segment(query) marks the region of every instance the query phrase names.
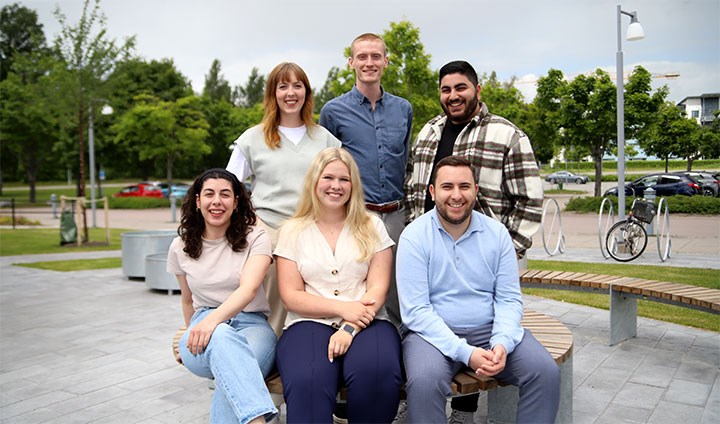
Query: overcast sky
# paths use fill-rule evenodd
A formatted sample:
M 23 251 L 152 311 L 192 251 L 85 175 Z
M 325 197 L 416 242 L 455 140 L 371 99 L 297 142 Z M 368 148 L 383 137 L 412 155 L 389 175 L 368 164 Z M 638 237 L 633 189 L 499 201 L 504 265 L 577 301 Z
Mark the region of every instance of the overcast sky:
M 614 74 L 616 53 L 616 0 L 366 0 L 102 0 L 100 6 L 106 16 L 109 35 L 120 43 L 124 37 L 135 35 L 137 39 L 136 53 L 147 60 L 172 58 L 179 71 L 191 80 L 195 91 L 200 93 L 213 58 L 221 60 L 222 72 L 231 85 L 245 84 L 252 68 L 256 67 L 266 76 L 278 62 L 294 61 L 306 70 L 314 89 L 322 86 L 331 67 L 347 66 L 342 53 L 356 35 L 366 32 L 382 33 L 390 28 L 390 23 L 407 20 L 420 29 L 420 38 L 434 70 L 451 60 L 464 59 L 474 65 L 478 73 L 496 71 L 502 81 L 514 76 L 520 79 L 518 86 L 529 100 L 534 96 L 536 79 L 551 68 L 560 69 L 570 77 L 602 68 Z M 622 23 L 625 73 L 642 64 L 653 75 L 680 74 L 677 79 L 655 78 L 653 86 L 669 85 L 669 100 L 677 102 L 688 96 L 720 92 L 720 0 L 627 0 L 622 2 L 622 10 L 637 11 L 646 36 L 645 40 L 629 42 L 623 39 L 631 18 L 623 16 Z M 72 24 L 76 23 L 82 11 L 83 0 L 21 0 L 20 4 L 37 11 L 48 40 L 52 40 L 60 29 L 52 11 L 58 6 Z M 15 1 L 0 0 L 4 6 Z

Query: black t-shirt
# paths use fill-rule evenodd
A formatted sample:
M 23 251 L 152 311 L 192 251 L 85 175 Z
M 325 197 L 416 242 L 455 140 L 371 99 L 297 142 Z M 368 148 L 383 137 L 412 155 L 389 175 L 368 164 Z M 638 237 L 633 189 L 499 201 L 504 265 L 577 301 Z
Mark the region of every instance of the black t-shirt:
M 454 124 L 448 120 L 447 120 L 441 136 L 433 163 L 433 173 L 436 165 L 441 159 L 452 155 L 455 142 L 458 136 L 467 123 L 459 124 Z M 435 205 L 428 189 L 426 192 L 425 207 L 425 212 L 431 210 Z

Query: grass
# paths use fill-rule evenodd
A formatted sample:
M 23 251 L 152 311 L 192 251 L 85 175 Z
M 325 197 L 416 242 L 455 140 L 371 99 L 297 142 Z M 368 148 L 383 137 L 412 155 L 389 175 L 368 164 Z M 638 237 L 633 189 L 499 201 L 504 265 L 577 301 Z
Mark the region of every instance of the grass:
M 40 221 L 35 220 L 31 220 L 23 216 L 16 216 L 15 221 L 15 225 L 41 225 Z M 9 226 L 13 226 L 12 217 L 10 216 L 0 216 L 0 225 Z
M 547 195 L 548 194 L 557 194 L 555 195 L 568 194 L 572 195 L 575 194 L 580 195 L 584 195 L 585 191 L 580 190 L 554 189 L 549 189 L 551 190 L 546 190 L 543 192 Z
M 105 228 L 89 228 L 89 238 L 92 244 L 78 247 L 74 244 L 70 245 L 61 246 L 59 229 L 0 229 L 0 230 L 0 256 L 8 256 L 28 254 L 79 252 L 106 250 L 117 250 L 121 249 L 121 244 L 120 235 L 131 230 L 121 229 L 110 229 L 110 245 L 104 244 L 105 240 Z
M 576 262 L 548 261 L 530 260 L 528 266 L 531 269 L 589 273 L 632 277 L 673 282 L 716 289 L 720 289 L 720 270 L 656 266 L 604 264 Z M 638 300 L 638 315 L 649 318 L 712 331 L 720 332 L 720 320 L 717 315 L 683 307 L 642 300 Z M 535 289 L 525 288 L 523 293 L 564 302 L 579 304 L 609 310 L 609 296 L 605 294 L 598 294 L 552 289 Z
M 13 264 L 17 266 L 63 272 L 68 272 L 86 270 L 116 268 L 120 268 L 122 265 L 122 258 L 118 257 L 114 257 L 112 258 L 84 259 L 78 260 L 53 261 L 49 261 L 29 263 L 25 263 Z

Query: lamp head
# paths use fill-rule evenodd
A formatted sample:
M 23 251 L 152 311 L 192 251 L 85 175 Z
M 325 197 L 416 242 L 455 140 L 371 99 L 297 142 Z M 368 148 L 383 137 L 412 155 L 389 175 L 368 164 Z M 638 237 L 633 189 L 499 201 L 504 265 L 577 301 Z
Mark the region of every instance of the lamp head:
M 629 41 L 634 41 L 643 39 L 645 37 L 643 29 L 637 18 L 637 12 L 631 12 L 631 22 L 629 26 L 628 26 L 626 39 Z
M 113 109 L 110 105 L 104 105 L 101 111 L 102 114 L 105 115 L 109 115 L 113 114 L 114 110 Z

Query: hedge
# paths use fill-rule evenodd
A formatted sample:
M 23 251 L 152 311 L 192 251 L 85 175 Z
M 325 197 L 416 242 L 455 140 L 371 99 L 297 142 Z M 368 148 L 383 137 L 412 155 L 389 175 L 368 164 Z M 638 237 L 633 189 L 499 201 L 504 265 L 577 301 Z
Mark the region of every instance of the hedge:
M 666 197 L 669 210 L 670 213 L 680 213 L 709 215 L 720 214 L 720 198 L 703 196 L 684 196 L 678 195 Z M 598 213 L 604 197 L 574 197 L 570 199 L 565 208 L 566 211 L 585 213 Z M 626 197 L 626 213 L 628 212 L 634 198 L 632 197 Z M 607 196 L 612 201 L 614 210 L 618 209 L 617 197 L 613 196 Z M 656 198 L 656 204 L 659 202 L 660 198 Z

